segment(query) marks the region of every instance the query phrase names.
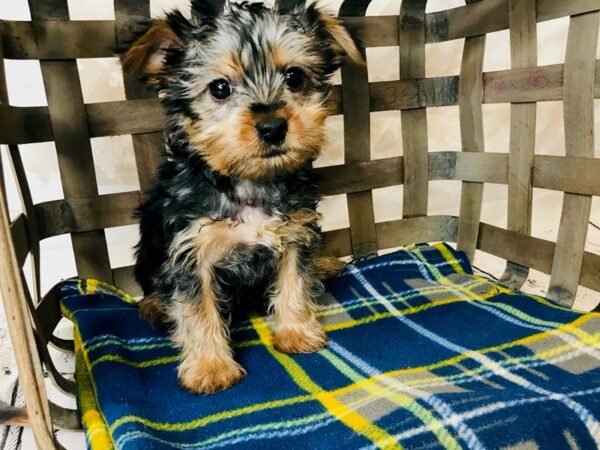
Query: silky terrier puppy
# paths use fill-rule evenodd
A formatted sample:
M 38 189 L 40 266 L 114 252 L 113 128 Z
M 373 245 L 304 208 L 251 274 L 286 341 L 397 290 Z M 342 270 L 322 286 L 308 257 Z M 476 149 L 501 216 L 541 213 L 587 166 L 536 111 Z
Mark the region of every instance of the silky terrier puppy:
M 311 164 L 318 156 L 324 140 L 324 123 L 331 76 L 347 56 L 362 63 L 361 54 L 341 22 L 312 5 L 301 4 L 287 8 L 268 8 L 260 3 L 227 3 L 211 0 L 193 0 L 190 20 L 177 11 L 151 23 L 120 57 L 125 75 L 142 77 L 157 90 L 166 114 L 167 161 L 161 166 L 143 204 L 138 209 L 141 239 L 137 247 L 136 278 L 144 290 L 140 313 L 150 319 L 160 318 L 169 324 L 173 342 L 183 351 L 178 373 L 181 386 L 195 393 L 213 393 L 230 387 L 244 376 L 245 370 L 234 360 L 229 341 L 228 326 L 235 301 L 242 303 L 259 286 L 274 316 L 274 345 L 280 352 L 311 353 L 326 346 L 326 336 L 315 315 L 315 298 L 322 285 L 319 280 L 342 269 L 339 260 L 317 256 L 321 235 L 317 207 L 320 197 Z

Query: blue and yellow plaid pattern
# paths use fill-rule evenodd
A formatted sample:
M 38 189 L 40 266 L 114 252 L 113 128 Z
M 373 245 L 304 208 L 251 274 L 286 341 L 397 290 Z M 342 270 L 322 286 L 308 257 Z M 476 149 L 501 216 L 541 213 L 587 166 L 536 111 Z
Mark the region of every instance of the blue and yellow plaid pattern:
M 330 338 L 328 348 L 311 355 L 285 355 L 273 349 L 271 322 L 259 316 L 231 325 L 236 357 L 249 372 L 243 382 L 220 394 L 197 396 L 178 388 L 176 371 L 178 355 L 165 333 L 153 329 L 140 319 L 132 298 L 115 288 L 92 280 L 68 280 L 62 285 L 64 314 L 75 323 L 77 396 L 89 446 L 92 450 L 117 449 L 164 449 L 227 448 L 286 449 L 557 448 L 597 448 L 600 443 L 600 314 L 583 314 L 558 307 L 541 298 L 515 293 L 474 274 L 465 256 L 444 244 L 411 246 L 391 254 L 353 263 L 338 278 L 328 281 L 319 316 Z

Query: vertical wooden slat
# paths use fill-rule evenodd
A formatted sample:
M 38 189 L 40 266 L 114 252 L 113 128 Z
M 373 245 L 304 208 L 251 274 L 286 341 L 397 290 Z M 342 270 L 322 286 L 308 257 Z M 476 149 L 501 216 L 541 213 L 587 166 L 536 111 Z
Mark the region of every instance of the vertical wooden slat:
M 459 104 L 462 151 L 469 152 L 485 152 L 482 111 L 483 95 L 483 63 L 485 52 L 486 35 L 471 37 L 465 39 L 461 69 L 459 89 Z M 474 258 L 479 230 L 484 184 L 471 182 L 463 182 L 462 187 L 459 226 L 458 233 L 458 248 L 466 253 L 470 260 Z M 472 3 L 480 0 L 467 0 L 467 4 Z
M 341 70 L 342 82 L 342 93 L 344 109 L 344 129 L 345 163 L 352 163 L 370 160 L 370 116 L 368 74 L 367 66 L 357 64 L 348 60 Z M 377 253 L 377 240 L 375 226 L 372 192 L 368 191 L 352 193 L 347 195 L 351 239 L 353 253 L 356 258 Z M 353 1 L 346 0 L 340 8 L 340 16 L 363 16 L 371 0 Z
M 54 439 L 48 401 L 45 388 L 43 374 L 29 315 L 28 306 L 26 302 L 25 287 L 21 280 L 21 269 L 18 264 L 14 246 L 11 238 L 10 225 L 4 185 L 0 184 L 0 258 L 3 266 L 0 272 L 0 286 L 7 325 L 15 353 L 19 375 L 25 398 L 29 418 L 37 446 L 41 449 L 53 449 L 57 447 Z M 3 168 L 0 162 L 0 173 Z
M 139 182 L 142 192 L 146 192 L 156 171 L 163 160 L 165 152 L 164 133 L 160 132 L 148 133 L 133 135 L 132 138 Z M 150 2 L 146 0 L 114 0 L 115 16 L 115 29 L 118 46 L 121 47 L 123 42 L 131 40 L 131 30 L 135 29 L 137 22 L 150 19 Z M 155 92 L 140 81 L 134 78 L 125 77 L 124 82 L 126 99 L 139 99 L 155 97 Z
M 535 150 L 536 103 L 511 104 L 511 115 L 508 192 L 508 202 L 507 225 L 508 230 L 527 235 L 531 234 L 532 202 L 532 178 Z M 537 66 L 537 33 L 536 0 L 509 0 L 509 16 L 512 69 Z M 512 289 L 519 289 L 528 277 L 529 269 L 515 263 L 508 261 L 505 271 L 499 280 L 502 284 Z
M 27 302 L 26 291 L 27 287 L 22 276 L 22 269 L 17 258 L 10 228 L 10 219 L 5 184 L 4 171 L 0 157 L 0 259 L 2 266 L 0 273 L 0 288 L 6 321 L 15 354 L 17 366 L 27 408 L 27 421 L 31 426 L 37 447 L 50 450 L 60 447 L 54 438 L 50 409 L 45 388 L 43 373 L 30 318 L 30 309 L 32 305 Z M 0 21 L 0 103 L 8 103 L 8 95 L 6 85 L 2 39 L 2 24 Z M 23 182 L 27 188 L 26 180 L 18 180 L 19 184 Z M 11 146 L 10 151 L 18 148 Z
M 401 111 L 404 169 L 403 206 L 403 218 L 409 218 L 427 215 L 428 194 L 428 144 L 426 108 Z M 401 3 L 399 23 L 400 80 L 408 80 L 425 77 L 425 14 L 426 0 L 405 0 Z
M 17 145 L 8 145 L 9 157 L 18 184 L 17 189 L 25 215 L 28 219 L 25 223 L 27 235 L 32 261 L 32 277 L 34 288 L 34 298 L 37 304 L 40 298 L 40 242 L 35 211 L 34 210 L 32 197 L 19 149 Z M 4 69 L 4 63 L 2 46 L 0 44 L 0 104 L 8 104 L 9 102 Z M 0 180 L 3 184 L 5 180 Z
M 594 157 L 594 95 L 595 61 L 600 20 L 600 12 L 593 12 L 572 17 L 570 22 L 564 71 L 564 111 L 566 156 Z M 560 226 L 554 257 L 548 297 L 564 306 L 569 306 L 573 304 L 579 282 L 591 208 L 591 196 L 565 193 Z
M 55 143 L 57 151 L 60 174 L 65 198 L 96 195 L 98 191 L 86 114 L 84 106 L 77 64 L 75 60 L 63 61 L 40 61 Z M 104 230 L 72 234 L 72 240 L 76 263 L 79 276 L 97 278 L 109 282 L 113 282 Z M 39 0 L 28 0 L 35 29 L 35 21 L 69 19 L 68 9 L 66 0 L 43 1 Z

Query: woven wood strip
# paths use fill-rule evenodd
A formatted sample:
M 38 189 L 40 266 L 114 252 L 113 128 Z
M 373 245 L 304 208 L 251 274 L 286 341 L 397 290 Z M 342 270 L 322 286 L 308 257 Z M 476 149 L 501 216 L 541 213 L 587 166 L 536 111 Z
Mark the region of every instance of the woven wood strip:
M 40 270 L 40 242 L 39 229 L 35 215 L 35 210 L 32 197 L 20 151 L 17 145 L 9 145 L 9 158 L 15 176 L 17 181 L 17 188 L 20 198 L 21 203 L 26 219 L 24 224 L 25 226 L 29 252 L 27 252 L 31 255 L 32 269 L 31 273 L 33 285 L 33 297 L 36 304 L 41 299 Z
M 403 217 L 407 218 L 423 216 L 427 216 L 428 190 L 428 145 L 426 109 L 421 108 L 412 110 L 403 110 L 401 114 L 404 166 Z M 401 3 L 399 20 L 400 26 L 399 40 L 400 62 L 400 80 L 420 78 L 425 78 L 425 14 L 426 0 L 406 0 Z
M 55 448 L 52 426 L 41 363 L 38 356 L 36 342 L 30 317 L 30 305 L 27 301 L 25 284 L 21 275 L 22 271 L 17 257 L 10 227 L 10 221 L 6 199 L 4 184 L 0 184 L 0 257 L 3 263 L 3 269 L 0 273 L 0 286 L 7 325 L 15 353 L 19 375 L 23 389 L 35 440 L 38 448 L 50 449 Z M 0 172 L 4 169 L 0 161 Z
M 483 101 L 487 104 L 498 103 L 552 101 L 562 100 L 564 65 L 550 65 L 485 73 L 483 77 L 484 93 Z M 449 106 L 458 104 L 459 76 L 450 76 L 424 79 L 396 81 L 375 82 L 369 84 L 369 94 L 370 108 L 371 112 L 429 107 Z M 96 103 L 85 105 L 90 136 L 95 137 L 156 132 L 164 129 L 164 117 L 157 99 L 141 99 L 136 100 Z M 47 107 L 17 107 L 0 104 L 0 115 L 3 125 L 0 129 L 0 144 L 20 144 L 52 141 L 53 135 Z M 335 86 L 330 99 L 333 115 L 343 113 L 342 95 L 339 86 Z M 600 98 L 600 61 L 596 61 L 596 70 L 594 94 L 595 98 Z
M 30 249 L 30 230 L 25 215 L 21 213 L 14 222 L 10 223 L 3 166 L 0 158 L 0 257 L 3 263 L 3 269 L 0 273 L 0 287 L 3 300 L 6 321 L 16 356 L 19 373 L 23 386 L 27 407 L 27 425 L 32 425 L 35 442 L 39 448 L 56 448 L 52 427 L 52 420 L 43 377 L 42 367 L 37 351 L 38 342 L 33 332 L 32 320 L 36 330 L 39 330 L 39 319 L 34 313 L 34 303 L 29 293 L 29 289 L 24 277 L 22 267 Z M 0 103 L 6 103 L 8 99 L 2 50 L 0 45 Z M 19 151 L 16 146 L 9 146 L 10 153 Z M 17 182 L 22 183 L 24 178 L 17 174 Z M 37 289 L 37 276 L 33 279 Z M 22 200 L 24 194 L 19 190 Z
M 40 226 L 40 235 L 42 239 L 53 236 L 69 233 L 83 233 L 112 227 L 123 226 L 137 223 L 133 216 L 134 211 L 140 201 L 141 197 L 139 192 L 121 193 L 44 202 L 35 206 L 37 219 Z
M 485 152 L 482 111 L 483 95 L 483 63 L 485 51 L 486 35 L 465 38 L 460 77 L 460 93 L 459 102 L 462 152 Z M 483 183 L 463 182 L 461 195 L 460 216 L 458 232 L 458 248 L 466 253 L 471 262 L 475 255 L 482 206 L 483 190 Z M 474 3 L 474 0 L 467 0 L 467 3 Z
M 26 226 L 27 219 L 24 214 L 19 214 L 15 220 L 11 223 L 10 228 L 11 236 L 15 250 L 18 265 L 22 268 L 30 251 L 29 241 L 27 235 L 27 224 Z
M 433 13 L 427 15 L 427 42 L 440 42 L 485 34 L 503 30 L 509 28 L 508 0 L 487 0 L 482 2 Z M 537 14 L 537 20 L 541 22 L 567 16 L 593 11 L 600 9 L 597 0 L 537 0 L 536 4 Z
M 20 223 L 24 226 L 25 235 L 20 238 L 25 238 L 25 241 L 15 242 L 15 248 L 19 262 L 19 266 L 22 267 L 24 260 L 22 262 L 20 256 L 24 254 L 27 255 L 31 252 L 33 291 L 36 303 L 40 297 L 40 252 L 39 237 L 37 231 L 37 225 L 35 219 L 29 220 L 25 219 L 34 216 L 32 198 L 20 152 L 17 145 L 8 145 L 8 155 L 17 184 L 17 190 L 25 216 L 21 215 L 18 219 L 23 219 Z M 0 105 L 7 105 L 9 101 L 5 77 L 4 60 L 0 44 Z M 0 172 L 0 183 L 4 184 L 4 174 Z M 22 252 L 23 247 L 27 250 Z M 2 26 L 0 23 L 0 31 Z
M 595 59 L 600 21 L 600 12 L 593 12 L 571 18 L 568 37 L 565 64 L 564 109 L 566 155 L 571 156 L 594 157 L 594 102 L 593 95 L 594 89 Z M 565 306 L 571 306 L 574 300 L 580 278 L 591 207 L 591 197 L 565 193 L 564 198 L 561 220 L 554 258 L 548 297 Z
M 65 198 L 94 195 L 98 192 L 85 111 L 76 61 L 41 61 L 41 68 L 48 102 L 48 106 L 57 152 L 62 185 Z M 93 232 L 71 235 L 78 273 L 82 277 L 98 278 L 112 282 L 107 246 L 104 231 L 98 230 Z M 30 7 L 33 20 L 69 19 L 66 0 L 57 0 L 45 2 L 30 0 Z
M 49 21 L 36 24 L 35 31 L 31 22 L 4 20 L 3 43 L 6 58 L 17 59 L 36 59 L 55 60 L 109 57 L 114 56 L 115 38 L 113 21 L 102 20 L 94 21 L 72 21 L 62 20 L 60 14 L 53 14 Z M 508 12 L 508 0 L 488 0 L 484 2 L 434 13 L 426 14 L 426 42 L 431 43 L 476 36 L 507 29 L 509 25 Z M 342 17 L 343 22 L 366 47 L 394 46 L 398 43 L 399 24 L 396 16 L 371 16 L 367 17 Z M 540 22 L 567 16 L 598 10 L 597 0 L 537 0 L 537 20 Z M 41 36 L 46 37 L 36 44 L 36 30 Z
M 342 94 L 344 111 L 344 137 L 345 163 L 356 163 L 370 160 L 370 112 L 369 87 L 367 66 L 348 61 L 341 69 L 342 85 Z M 347 195 L 347 200 L 352 246 L 352 252 L 355 257 L 362 257 L 377 253 L 377 241 L 372 194 L 370 190 L 360 192 L 355 192 Z M 345 0 L 340 8 L 340 15 L 364 15 L 371 0 Z M 364 49 L 361 49 L 364 57 Z
M 68 233 L 82 232 L 137 223 L 131 213 L 142 197 L 140 192 L 129 192 L 65 200 L 59 200 L 41 203 L 35 206 L 36 217 L 40 225 L 40 239 Z M 403 157 L 393 157 L 384 159 L 320 168 L 316 171 L 322 179 L 321 190 L 324 195 L 334 195 L 346 193 L 362 192 L 385 187 L 403 184 Z M 508 184 L 508 154 L 502 153 L 453 152 L 435 152 L 429 154 L 429 180 L 450 180 L 483 183 Z M 533 186 L 536 187 L 579 194 L 600 196 L 600 159 L 538 155 L 535 159 L 533 174 Z M 104 211 L 96 215 L 95 211 Z
M 140 189 L 144 192 L 148 190 L 152 179 L 163 159 L 165 152 L 165 142 L 162 129 L 153 133 L 137 134 L 132 137 Z M 131 29 L 135 27 L 136 21 L 150 19 L 150 2 L 137 0 L 114 0 L 115 12 L 115 30 L 119 49 L 124 41 L 131 40 Z M 126 99 L 142 99 L 155 98 L 156 94 L 146 87 L 143 83 L 136 79 L 128 77 L 124 80 Z
M 522 234 L 529 235 L 531 231 L 532 205 L 532 182 L 535 147 L 536 103 L 511 104 L 508 194 L 507 229 Z M 536 0 L 509 0 L 509 13 L 511 56 L 511 64 L 513 69 L 537 66 L 537 39 Z M 500 280 L 502 284 L 512 289 L 520 289 L 528 277 L 529 271 L 527 267 L 508 261 L 505 271 Z
M 551 272 L 556 245 L 553 242 L 530 236 L 523 235 L 487 224 L 482 223 L 479 235 L 478 248 L 485 252 L 507 260 L 514 261 L 522 266 L 531 268 L 547 274 Z M 600 255 L 584 252 L 583 261 L 579 283 L 583 286 L 600 292 L 600 279 L 598 275 L 600 271 Z

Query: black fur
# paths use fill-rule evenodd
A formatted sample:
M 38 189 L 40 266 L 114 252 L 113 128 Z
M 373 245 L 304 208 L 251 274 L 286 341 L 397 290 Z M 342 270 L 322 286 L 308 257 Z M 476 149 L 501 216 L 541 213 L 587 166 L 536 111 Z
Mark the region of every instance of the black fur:
M 262 207 L 271 215 L 283 215 L 301 208 L 315 209 L 320 198 L 316 177 L 312 169 L 305 168 L 292 174 L 278 176 L 261 185 L 256 185 L 250 198 L 240 198 L 235 194 L 236 186 L 240 186 L 241 180 L 231 177 L 224 177 L 213 171 L 198 157 L 174 156 L 162 165 L 147 198 L 138 209 L 137 214 L 140 219 L 140 241 L 137 245 L 135 275 L 146 295 L 156 292 L 165 300 L 173 297 L 176 291 L 195 296 L 199 287 L 196 273 L 172 266 L 168 258 L 168 253 L 175 235 L 185 229 L 195 219 L 208 216 L 218 221 L 235 217 L 244 206 Z M 255 286 L 265 282 L 274 272 L 274 259 L 271 251 L 265 248 L 240 248 L 227 263 L 217 267 L 219 278 L 225 291 L 239 290 L 242 286 Z M 305 249 L 304 258 L 309 259 L 313 256 L 315 248 Z

